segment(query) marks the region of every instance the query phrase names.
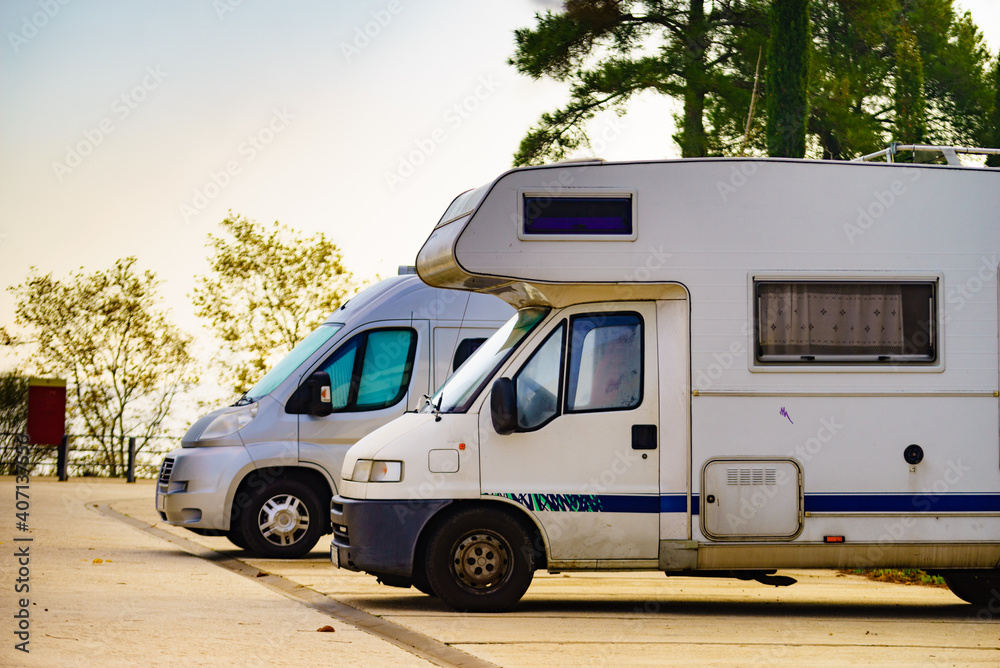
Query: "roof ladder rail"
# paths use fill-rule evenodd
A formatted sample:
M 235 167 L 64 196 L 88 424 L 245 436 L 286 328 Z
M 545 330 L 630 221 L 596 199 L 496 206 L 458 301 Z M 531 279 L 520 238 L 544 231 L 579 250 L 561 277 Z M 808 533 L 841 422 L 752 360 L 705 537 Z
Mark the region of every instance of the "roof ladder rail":
M 921 162 L 928 162 L 938 156 L 934 155 L 929 156 L 926 154 L 939 154 L 944 157 L 948 165 L 955 166 L 963 166 L 957 154 L 994 155 L 1000 155 L 1000 148 L 966 147 L 939 145 L 903 144 L 893 141 L 886 149 L 856 158 L 852 161 L 870 161 L 884 156 L 887 163 L 894 163 L 893 156 L 902 151 L 911 151 L 916 159 L 920 153 Z

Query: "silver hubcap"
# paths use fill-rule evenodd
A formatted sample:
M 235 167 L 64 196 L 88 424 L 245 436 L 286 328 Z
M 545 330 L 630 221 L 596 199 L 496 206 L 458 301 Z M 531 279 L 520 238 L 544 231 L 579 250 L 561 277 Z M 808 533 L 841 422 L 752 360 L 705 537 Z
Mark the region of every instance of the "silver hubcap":
M 457 543 L 454 552 L 453 565 L 456 576 L 466 587 L 479 590 L 494 587 L 502 583 L 507 577 L 510 567 L 510 548 L 501 537 L 488 532 L 477 532 L 467 536 Z
M 259 514 L 258 522 L 261 533 L 266 540 L 273 544 L 281 546 L 291 545 L 298 541 L 307 531 L 309 522 L 308 510 L 303 502 L 293 495 L 277 495 L 265 502 Z

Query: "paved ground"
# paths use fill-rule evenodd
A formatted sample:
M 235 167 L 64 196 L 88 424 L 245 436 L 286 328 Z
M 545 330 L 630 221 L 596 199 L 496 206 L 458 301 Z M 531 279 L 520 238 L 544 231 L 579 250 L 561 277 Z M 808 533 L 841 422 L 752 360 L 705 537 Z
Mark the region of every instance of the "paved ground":
M 14 479 L 0 479 L 0 590 L 5 622 L 0 638 L 0 665 L 51 666 L 203 666 L 324 665 L 353 666 L 497 665 L 508 666 L 787 666 L 818 665 L 953 666 L 1000 666 L 1000 626 L 989 614 L 962 603 L 946 589 L 876 583 L 827 571 L 788 572 L 801 582 L 787 589 L 722 579 L 665 578 L 661 573 L 538 575 L 517 612 L 501 615 L 458 615 L 420 592 L 378 586 L 372 577 L 334 569 L 328 562 L 326 537 L 307 560 L 285 561 L 254 559 L 221 538 L 205 538 L 157 522 L 151 482 L 31 480 L 29 533 L 17 531 Z M 19 567 L 14 552 L 25 545 L 30 547 L 30 655 L 15 650 L 20 594 L 14 593 Z M 329 624 L 335 632 L 316 632 Z
M 114 498 L 136 508 L 153 505 L 153 485 L 149 481 L 128 485 L 120 481 L 82 479 L 63 483 L 47 479 L 31 479 L 29 534 L 16 530 L 14 479 L 5 477 L 0 485 L 0 538 L 3 555 L 0 588 L 4 613 L 0 666 L 287 666 L 330 665 L 336 656 L 336 666 L 432 665 L 365 632 L 347 626 L 255 582 L 181 550 L 171 544 L 97 512 L 91 504 Z M 30 629 L 29 654 L 16 650 L 12 614 L 18 612 L 20 596 L 12 588 L 18 577 L 15 550 L 27 544 L 30 548 Z M 315 631 L 328 624 L 336 630 L 332 633 Z M 32 537 L 32 542 L 12 542 L 14 537 Z

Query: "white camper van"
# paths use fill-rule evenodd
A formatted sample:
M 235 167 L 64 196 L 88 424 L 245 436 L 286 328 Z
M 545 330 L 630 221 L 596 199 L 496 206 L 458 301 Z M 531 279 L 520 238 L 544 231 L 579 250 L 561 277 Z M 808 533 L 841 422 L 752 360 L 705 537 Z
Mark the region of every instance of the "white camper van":
M 732 576 L 780 585 L 793 580 L 773 573 L 780 568 L 915 567 L 942 573 L 959 597 L 982 603 L 995 594 L 1000 553 L 1000 464 L 997 270 L 1000 262 L 1000 170 L 959 166 L 758 159 L 690 159 L 658 162 L 561 164 L 513 170 L 453 201 L 418 255 L 417 272 L 431 285 L 496 294 L 520 310 L 437 393 L 422 413 L 406 415 L 359 441 L 345 459 L 339 496 L 334 498 L 332 559 L 339 567 L 376 574 L 385 584 L 417 586 L 461 610 L 495 611 L 509 608 L 522 597 L 535 570 L 658 570 L 670 574 Z
M 378 282 L 348 301 L 261 378 L 235 405 L 211 412 L 194 423 L 183 438 L 181 447 L 166 455 L 160 469 L 155 505 L 163 521 L 200 533 L 225 535 L 236 545 L 267 557 L 296 557 L 307 553 L 330 528 L 326 507 L 338 488 L 344 453 L 358 439 L 387 422 L 426 403 L 426 397 L 513 313 L 513 309 L 493 296 L 436 289 L 423 284 L 416 275 L 401 275 Z

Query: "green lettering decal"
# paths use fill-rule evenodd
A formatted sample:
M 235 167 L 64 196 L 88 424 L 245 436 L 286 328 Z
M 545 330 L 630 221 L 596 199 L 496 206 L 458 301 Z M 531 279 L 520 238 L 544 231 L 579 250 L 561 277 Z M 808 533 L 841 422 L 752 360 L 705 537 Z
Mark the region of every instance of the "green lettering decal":
M 603 505 L 599 496 L 595 495 L 571 494 L 559 494 L 505 493 L 493 492 L 484 494 L 484 496 L 492 496 L 504 498 L 518 503 L 531 511 L 572 512 L 603 512 Z
M 523 505 L 528 509 L 534 511 L 536 508 L 536 504 L 532 496 L 534 495 L 517 494 L 514 500 Z

